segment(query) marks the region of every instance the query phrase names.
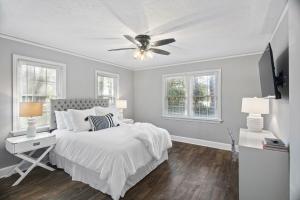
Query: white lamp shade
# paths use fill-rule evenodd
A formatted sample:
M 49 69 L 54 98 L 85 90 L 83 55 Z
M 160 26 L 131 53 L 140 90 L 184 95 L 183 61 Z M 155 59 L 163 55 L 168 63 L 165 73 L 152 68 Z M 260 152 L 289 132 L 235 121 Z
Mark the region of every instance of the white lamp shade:
M 117 100 L 116 103 L 116 107 L 120 109 L 126 109 L 127 107 L 127 100 Z
M 243 98 L 242 103 L 242 109 L 241 111 L 245 113 L 256 114 L 269 114 L 269 99 L 259 98 Z

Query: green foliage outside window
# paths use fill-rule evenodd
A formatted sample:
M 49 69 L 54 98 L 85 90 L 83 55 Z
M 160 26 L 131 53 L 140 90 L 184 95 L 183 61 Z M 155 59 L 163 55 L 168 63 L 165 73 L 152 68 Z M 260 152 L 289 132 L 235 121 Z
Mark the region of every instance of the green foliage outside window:
M 184 79 L 181 79 L 177 78 L 179 79 L 171 79 L 167 81 L 167 92 L 168 108 L 168 112 L 171 113 L 177 114 L 181 114 L 185 112 L 185 101 L 186 97 L 185 84 Z

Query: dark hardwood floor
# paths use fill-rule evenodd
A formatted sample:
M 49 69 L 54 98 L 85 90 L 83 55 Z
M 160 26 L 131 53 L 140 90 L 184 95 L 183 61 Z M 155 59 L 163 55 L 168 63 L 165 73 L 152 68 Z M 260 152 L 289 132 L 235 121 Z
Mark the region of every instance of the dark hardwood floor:
M 160 166 L 127 192 L 123 200 L 218 200 L 238 200 L 238 168 L 237 163 L 231 162 L 231 156 L 230 152 L 205 147 L 175 142 L 169 153 L 169 160 L 160 165 Z M 71 180 L 71 177 L 62 170 L 57 170 L 52 172 L 36 167 L 18 186 L 10 187 L 18 177 L 16 174 L 8 178 L 0 179 L 0 199 L 17 200 L 27 200 L 32 199 L 37 200 L 39 199 L 48 200 L 110 200 L 111 198 L 92 188 L 85 184 Z

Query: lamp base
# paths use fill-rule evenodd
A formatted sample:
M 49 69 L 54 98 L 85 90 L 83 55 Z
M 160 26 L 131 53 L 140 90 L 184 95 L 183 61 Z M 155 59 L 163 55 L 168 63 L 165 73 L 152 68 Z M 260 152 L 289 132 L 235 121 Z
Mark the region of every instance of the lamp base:
M 250 114 L 247 118 L 247 126 L 249 131 L 258 132 L 262 132 L 263 128 L 264 120 L 263 122 L 263 117 L 260 115 L 256 115 Z
M 27 133 L 27 137 L 35 137 L 36 135 L 36 125 L 35 127 L 36 123 L 36 120 L 33 118 L 29 118 L 28 121 Z

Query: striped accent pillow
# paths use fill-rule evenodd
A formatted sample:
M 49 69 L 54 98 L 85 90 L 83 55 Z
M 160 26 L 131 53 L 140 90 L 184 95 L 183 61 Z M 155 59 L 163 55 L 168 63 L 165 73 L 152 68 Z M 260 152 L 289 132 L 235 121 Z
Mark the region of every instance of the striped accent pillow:
M 119 125 L 120 124 L 115 125 L 113 121 L 113 114 L 111 113 L 108 114 L 103 116 L 88 116 L 86 120 L 88 120 L 90 123 L 92 127 L 92 131 L 95 131 L 108 128 L 114 127 Z

